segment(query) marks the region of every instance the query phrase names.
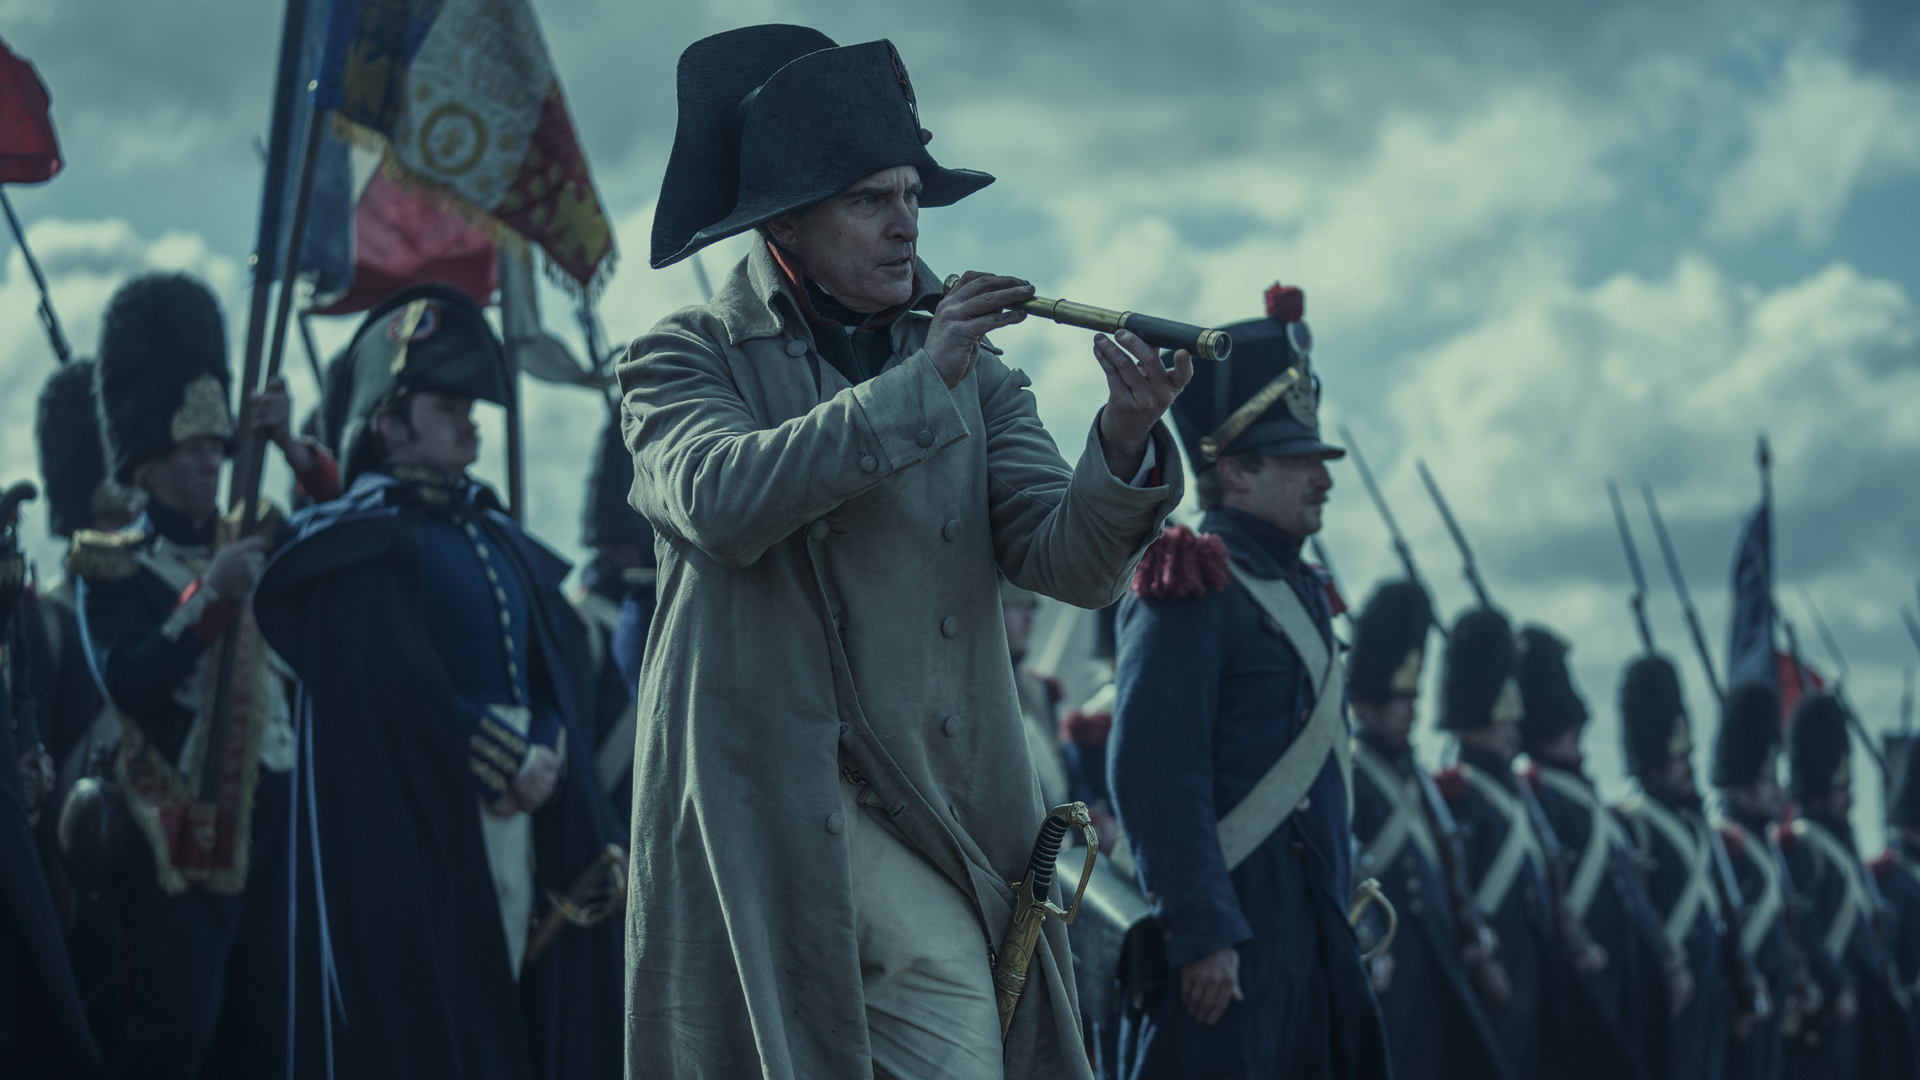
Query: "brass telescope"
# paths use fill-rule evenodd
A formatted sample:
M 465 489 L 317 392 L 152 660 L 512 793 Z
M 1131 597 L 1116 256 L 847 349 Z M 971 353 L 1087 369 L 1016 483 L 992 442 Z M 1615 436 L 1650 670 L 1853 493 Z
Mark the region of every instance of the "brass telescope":
M 1206 328 L 1128 311 L 1115 311 L 1067 300 L 1036 296 L 1031 300 L 1016 306 L 1020 311 L 1065 325 L 1109 333 L 1126 329 L 1154 347 L 1176 350 L 1184 349 L 1196 357 L 1209 360 L 1226 360 L 1232 349 L 1232 337 L 1223 330 Z M 944 288 L 949 293 L 958 285 L 961 276 L 951 275 L 945 279 Z

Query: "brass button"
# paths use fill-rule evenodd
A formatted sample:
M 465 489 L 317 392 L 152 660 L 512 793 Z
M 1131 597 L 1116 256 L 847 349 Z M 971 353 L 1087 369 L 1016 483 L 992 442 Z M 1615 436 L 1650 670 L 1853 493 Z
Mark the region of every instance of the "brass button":
M 840 834 L 844 828 L 844 815 L 837 811 L 830 814 L 826 820 L 826 829 L 831 834 Z
M 920 430 L 916 436 L 916 441 L 920 447 L 925 448 L 930 447 L 934 441 L 932 433 L 927 430 Z
M 1309 810 L 1311 803 L 1310 797 L 1303 796 L 1297 805 L 1296 810 L 1303 813 Z
M 955 540 L 959 531 L 959 527 L 960 523 L 956 520 L 949 520 L 942 528 L 942 535 L 944 540 L 949 541 Z
M 948 638 L 952 638 L 957 635 L 959 627 L 959 623 L 956 617 L 948 616 L 941 621 L 940 626 L 940 630 L 943 635 Z
M 830 530 L 828 523 L 823 520 L 817 520 L 810 526 L 809 533 L 812 538 L 816 540 L 821 540 L 825 539 Z
M 808 351 L 808 347 L 804 341 L 796 339 L 787 341 L 786 350 L 789 356 L 796 357 L 802 356 Z
M 942 730 L 945 735 L 952 736 L 956 734 L 960 726 L 960 717 L 951 715 L 946 717 L 942 724 Z
M 859 466 L 862 471 L 867 473 L 871 473 L 875 471 L 877 467 L 877 460 L 871 455 L 865 455 L 860 459 Z

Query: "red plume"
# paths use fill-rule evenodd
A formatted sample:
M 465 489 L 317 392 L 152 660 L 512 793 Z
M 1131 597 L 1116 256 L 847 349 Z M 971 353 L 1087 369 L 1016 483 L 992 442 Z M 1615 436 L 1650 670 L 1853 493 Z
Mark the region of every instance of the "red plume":
M 1277 282 L 1265 291 L 1266 310 L 1268 317 L 1283 324 L 1300 321 L 1304 316 L 1304 293 L 1298 287 L 1284 286 Z

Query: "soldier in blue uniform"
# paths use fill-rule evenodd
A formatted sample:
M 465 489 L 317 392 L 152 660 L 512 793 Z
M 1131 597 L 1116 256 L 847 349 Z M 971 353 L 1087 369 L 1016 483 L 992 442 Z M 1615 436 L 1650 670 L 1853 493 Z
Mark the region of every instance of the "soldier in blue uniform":
M 1534 768 L 1529 777 L 1548 821 L 1564 848 L 1567 866 L 1565 905 L 1603 955 L 1603 962 L 1586 977 L 1607 1016 L 1649 1077 L 1669 1076 L 1669 1015 L 1672 1005 L 1684 995 L 1684 970 L 1677 950 L 1667 944 L 1660 919 L 1643 886 L 1634 848 L 1614 813 L 1602 803 L 1585 771 L 1581 742 L 1590 713 L 1567 667 L 1568 644 L 1546 628 L 1534 626 L 1522 630 L 1517 675 L 1525 712 L 1520 726 L 1523 746 Z
M 78 532 L 70 553 L 90 665 L 123 721 L 114 774 L 136 833 L 123 862 L 123 919 L 132 999 L 114 1073 L 120 1076 L 188 1077 L 204 1066 L 247 1077 L 285 1074 L 287 820 L 293 752 L 286 673 L 252 627 L 246 605 L 263 558 L 279 536 L 271 517 L 257 535 L 235 539 L 219 519 L 217 496 L 222 462 L 236 441 L 221 311 L 205 286 L 183 275 L 150 275 L 127 282 L 108 304 L 95 379 L 114 479 L 146 494 L 145 513 L 130 528 L 114 533 Z M 292 438 L 284 388 L 275 383 L 253 404 L 253 422 L 271 436 L 308 489 L 327 492 L 334 483 L 334 463 L 313 443 Z M 230 713 L 221 731 L 211 721 L 218 641 L 237 624 Z
M 1664 656 L 1646 655 L 1629 665 L 1621 682 L 1620 705 L 1628 770 L 1640 785 L 1640 795 L 1621 808 L 1629 831 L 1645 863 L 1647 888 L 1662 919 L 1667 942 L 1682 953 L 1693 986 L 1674 1018 L 1672 1045 L 1673 1076 L 1713 1080 L 1724 1074 L 1730 1016 L 1741 1008 L 1739 991 L 1726 983 L 1721 938 L 1724 927 L 1715 834 L 1707 823 L 1692 769 L 1693 742 L 1676 669 Z
M 1409 740 L 1432 615 L 1429 597 L 1418 582 L 1397 579 L 1380 585 L 1357 618 L 1346 689 L 1359 728 L 1354 743 L 1354 835 L 1359 848 L 1357 874 L 1378 878 L 1400 921 L 1389 950 L 1373 961 L 1373 979 L 1383 1013 L 1394 1071 L 1398 1080 L 1511 1076 L 1485 1008 L 1506 1009 L 1511 993 L 1494 952 L 1492 936 L 1466 888 L 1457 828 L 1436 786 L 1418 764 Z
M 1129 997 L 1121 1038 L 1120 1075 L 1131 1078 L 1212 1077 L 1377 1078 L 1390 1074 L 1380 1016 L 1346 912 L 1352 894 L 1348 730 L 1325 582 L 1300 561 L 1300 548 L 1319 527 L 1331 481 L 1324 462 L 1344 453 L 1319 439 L 1315 380 L 1299 292 L 1276 287 L 1269 293 L 1268 318 L 1230 327 L 1237 345 L 1230 360 L 1200 367 L 1173 407 L 1206 514 L 1199 537 L 1177 527 L 1149 549 L 1119 614 L 1116 702 L 1109 752 L 1112 795 L 1145 888 L 1158 902 L 1128 941 Z
M 656 605 L 654 535 L 650 523 L 627 503 L 634 476 L 633 460 L 621 437 L 620 411 L 616 408 L 605 425 L 589 479 L 582 543 L 594 551 L 594 557 L 581 571 L 575 605 L 586 622 L 594 672 L 593 722 L 596 772 L 622 821 L 629 813 L 636 728 L 635 693 L 649 625 Z
M 1746 904 L 1739 945 L 1750 969 L 1764 984 L 1772 1006 L 1768 1015 L 1758 1018 L 1744 1031 L 1736 1031 L 1729 1045 L 1726 1072 L 1727 1080 L 1778 1080 L 1784 1067 L 1783 1024 L 1804 1007 L 1797 946 L 1790 931 L 1796 916 L 1784 861 L 1772 835 L 1783 809 L 1783 795 L 1778 778 L 1781 709 L 1777 692 L 1771 685 L 1748 681 L 1730 689 L 1715 744 L 1711 780 L 1722 796 L 1723 816 L 1715 822 L 1722 835 L 1739 891 Z
M 1920 744 L 1910 740 L 1905 747 L 1906 759 L 1899 784 L 1890 801 L 1887 818 L 1889 836 L 1885 853 L 1871 865 L 1877 882 L 1892 914 L 1891 949 L 1899 982 L 1908 999 L 1910 1013 L 1920 1006 L 1920 776 L 1915 776 L 1913 747 Z
M 1853 802 L 1847 707 L 1835 696 L 1819 692 L 1802 700 L 1795 710 L 1790 731 L 1791 794 L 1798 813 L 1778 837 L 1803 915 L 1800 938 L 1812 976 L 1822 991 L 1823 1007 L 1801 1024 L 1798 1036 L 1788 1041 L 1786 1075 L 1794 1080 L 1906 1080 L 1917 1075 L 1914 1032 L 1903 992 L 1898 988 L 1881 919 L 1883 902 L 1872 875 L 1860 859 L 1848 817 Z
M 349 349 L 351 403 L 341 438 L 349 491 L 296 517 L 297 536 L 263 571 L 255 605 L 262 632 L 288 659 L 302 680 L 302 800 L 315 811 L 303 824 L 303 880 L 319 887 L 301 898 L 303 911 L 320 911 L 321 971 L 338 1005 L 316 1024 L 337 1076 L 536 1079 L 612 1075 L 620 1068 L 620 951 L 616 922 L 563 931 L 537 956 L 529 926 L 579 883 L 602 893 L 624 869 L 617 848 L 602 862 L 621 830 L 594 770 L 590 661 L 583 627 L 560 589 L 569 566 L 519 528 L 487 488 L 466 477 L 479 448 L 471 411 L 475 398 L 503 403 L 509 392 L 501 348 L 476 305 L 451 287 L 428 285 L 401 291 L 372 310 Z

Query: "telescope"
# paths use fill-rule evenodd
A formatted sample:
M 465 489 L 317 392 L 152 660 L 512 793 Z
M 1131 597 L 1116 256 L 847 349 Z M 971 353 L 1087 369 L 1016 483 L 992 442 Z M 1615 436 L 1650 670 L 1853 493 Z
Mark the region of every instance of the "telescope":
M 1015 306 L 1018 310 L 1065 325 L 1109 333 L 1125 329 L 1157 348 L 1187 351 L 1199 359 L 1226 360 L 1232 349 L 1232 337 L 1224 330 L 1207 328 L 1127 311 L 1110 310 L 1072 301 L 1036 296 L 1030 300 Z M 945 279 L 944 288 L 948 294 L 959 284 L 960 275 L 951 275 Z

